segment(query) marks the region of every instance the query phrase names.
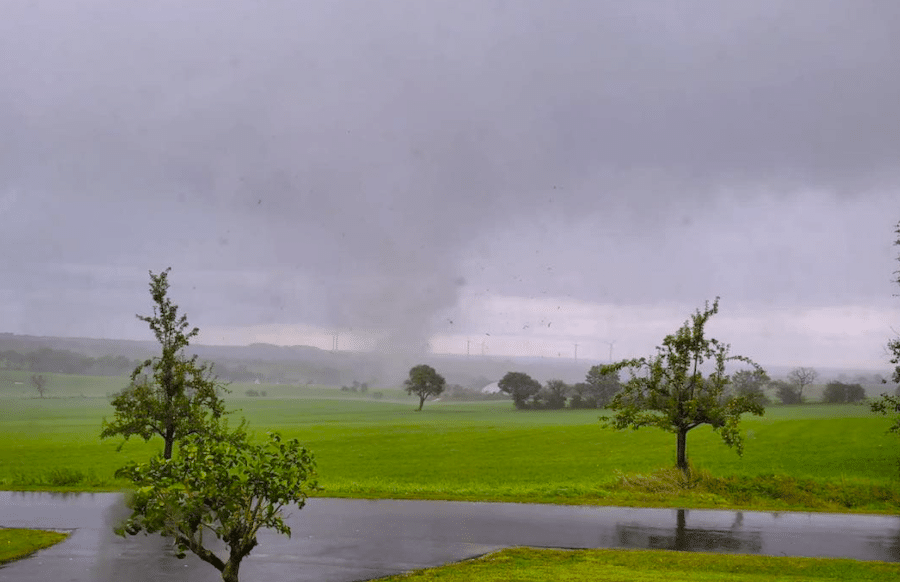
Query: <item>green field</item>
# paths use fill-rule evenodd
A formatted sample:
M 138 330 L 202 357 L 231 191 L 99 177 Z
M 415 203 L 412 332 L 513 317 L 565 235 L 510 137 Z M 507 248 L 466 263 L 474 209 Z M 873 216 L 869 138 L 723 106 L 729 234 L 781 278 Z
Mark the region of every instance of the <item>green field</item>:
M 600 427 L 597 411 L 516 411 L 510 402 L 428 402 L 422 412 L 413 412 L 418 400 L 395 390 L 384 390 L 381 399 L 325 387 L 234 385 L 228 401 L 258 434 L 273 428 L 308 445 L 317 455 L 323 496 L 416 498 L 697 507 L 726 507 L 894 512 L 900 508 L 897 462 L 900 441 L 885 432 L 890 421 L 873 415 L 864 405 L 771 407 L 763 418 L 748 417 L 743 424 L 747 437 L 744 458 L 739 457 L 705 426 L 690 432 L 687 452 L 696 467 L 695 480 L 683 487 L 670 472 L 653 473 L 674 463 L 674 435 L 654 429 L 619 432 Z M 21 397 L 24 373 L 6 372 L 0 382 L 0 487 L 10 489 L 107 490 L 126 486 L 113 478 L 114 470 L 129 460 L 142 460 L 161 448 L 161 441 L 130 441 L 118 452 L 121 439 L 98 440 L 102 418 L 113 413 L 106 396 L 125 384 L 123 379 L 50 376 L 50 398 Z M 242 395 L 250 388 L 267 391 L 267 397 L 248 398 Z
M 60 532 L 29 529 L 7 528 L 0 527 L 0 565 L 12 561 L 24 558 L 37 551 L 65 540 L 69 534 Z
M 560 582 L 589 580 L 603 582 L 637 581 L 654 582 L 732 581 L 736 582 L 781 580 L 794 582 L 807 581 L 865 581 L 878 582 L 900 578 L 900 565 L 880 562 L 863 562 L 852 560 L 799 558 L 671 552 L 667 551 L 603 550 L 580 550 L 574 551 L 512 548 L 456 564 L 379 579 L 379 582 L 425 582 L 437 580 L 444 582 L 464 582 L 475 580 L 486 582 L 540 582 L 551 580 Z

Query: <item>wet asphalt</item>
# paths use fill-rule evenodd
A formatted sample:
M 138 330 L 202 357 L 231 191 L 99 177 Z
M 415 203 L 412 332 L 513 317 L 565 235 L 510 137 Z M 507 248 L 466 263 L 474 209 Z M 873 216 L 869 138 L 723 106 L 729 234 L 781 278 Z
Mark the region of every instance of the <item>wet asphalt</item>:
M 708 552 L 851 558 L 900 562 L 900 516 L 686 510 L 427 501 L 310 499 L 307 507 L 290 515 L 291 538 L 263 531 L 258 548 L 241 565 L 241 580 L 304 581 L 359 581 L 460 560 L 511 546 L 570 548 L 649 548 Z M 213 582 L 221 579 L 216 569 L 191 555 L 182 561 L 174 556 L 170 543 L 158 536 L 117 537 L 111 529 L 128 514 L 119 494 L 60 494 L 0 492 L 0 527 L 26 527 L 72 531 L 70 538 L 27 559 L 0 567 L 0 581 L 31 582 L 143 582 L 172 581 Z

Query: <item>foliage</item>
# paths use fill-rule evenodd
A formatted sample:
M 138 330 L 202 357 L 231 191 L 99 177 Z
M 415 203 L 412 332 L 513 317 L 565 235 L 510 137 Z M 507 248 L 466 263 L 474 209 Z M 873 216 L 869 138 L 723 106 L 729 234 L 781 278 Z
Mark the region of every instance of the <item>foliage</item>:
M 602 368 L 603 374 L 627 368 L 631 371 L 631 377 L 608 406 L 615 414 L 603 422 L 618 429 L 654 426 L 677 434 L 677 451 L 676 464 L 685 474 L 689 471 L 686 452 L 686 436 L 689 431 L 707 423 L 719 434 L 724 442 L 735 449 L 740 456 L 743 452 L 743 439 L 738 428 L 741 415 L 747 413 L 763 415 L 763 406 L 755 399 L 743 396 L 725 394 L 725 388 L 729 381 L 726 369 L 727 362 L 739 361 L 761 371 L 759 365 L 744 356 L 729 356 L 730 346 L 705 337 L 705 327 L 710 317 L 718 312 L 718 297 L 710 308 L 708 303 L 703 311 L 698 310 L 676 333 L 665 337 L 655 356 L 622 361 Z M 702 368 L 709 361 L 714 368 L 705 376 Z
M 572 408 L 605 408 L 616 394 L 622 389 L 618 371 L 603 371 L 603 366 L 592 366 L 586 376 L 585 382 L 576 384 L 575 393 L 570 404 Z
M 130 502 L 133 513 L 117 531 L 121 535 L 134 535 L 142 531 L 173 538 L 180 558 L 190 551 L 219 570 L 225 582 L 237 582 L 240 563 L 258 544 L 257 535 L 260 528 L 270 528 L 289 537 L 291 532 L 281 514 L 282 508 L 295 505 L 302 509 L 310 492 L 315 489 L 315 462 L 312 454 L 295 439 L 283 441 L 279 433 L 269 432 L 263 444 L 252 443 L 242 429 L 190 435 L 180 445 L 178 455 L 172 459 L 155 457 L 145 464 L 129 464 L 116 474 L 127 477 L 136 487 Z M 203 534 L 211 534 L 226 544 L 228 554 L 224 559 L 210 550 Z
M 40 398 L 44 398 L 47 390 L 47 378 L 41 374 L 33 374 L 31 377 L 31 382 L 37 391 Z
M 863 401 L 866 397 L 865 390 L 860 383 L 851 384 L 835 381 L 827 384 L 823 394 L 823 402 L 833 404 L 854 403 Z
M 494 392 L 483 392 L 480 387 L 475 388 L 463 386 L 458 384 L 449 384 L 442 397 L 446 400 L 469 401 L 508 400 L 508 395 L 498 391 Z
M 797 397 L 797 403 L 803 404 L 803 389 L 807 386 L 813 384 L 818 377 L 818 373 L 814 368 L 799 367 L 790 371 L 787 376 L 788 382 L 792 384 L 796 387 Z
M 524 409 L 529 407 L 529 400 L 539 393 L 541 389 L 540 383 L 532 378 L 527 374 L 520 372 L 508 372 L 498 383 L 499 390 L 512 396 L 514 404 L 517 409 Z
M 197 355 L 187 359 L 183 351 L 200 331 L 195 327 L 189 330 L 186 314 L 179 316 L 177 307 L 167 296 L 169 285 L 168 278 L 169 268 L 157 275 L 150 272 L 150 292 L 155 304 L 152 317 L 137 315 L 138 319 L 147 323 L 161 346 L 161 356 L 147 360 L 137 366 L 132 373 L 130 385 L 113 398 L 111 403 L 115 410 L 115 417 L 111 423 L 104 420 L 101 439 L 121 434 L 126 440 L 133 436 L 138 436 L 146 441 L 157 435 L 164 439 L 164 458 L 171 458 L 174 442 L 193 434 L 202 433 L 210 422 L 220 418 L 225 412 L 219 392 L 224 389 L 213 374 L 210 365 L 198 363 Z
M 736 395 L 741 396 L 745 396 L 756 400 L 761 404 L 768 404 L 768 399 L 764 392 L 764 387 L 772 382 L 766 371 L 759 369 L 752 369 L 750 370 L 737 370 L 731 377 L 731 384 Z
M 420 400 L 417 411 L 421 411 L 425 401 L 430 396 L 435 397 L 439 395 L 444 391 L 446 384 L 444 377 L 439 374 L 430 366 L 423 364 L 414 367 L 410 369 L 409 376 L 404 382 L 404 386 L 408 394 L 418 396 Z
M 800 394 L 795 385 L 786 381 L 780 380 L 775 380 L 770 384 L 775 390 L 777 396 L 782 403 L 788 405 L 801 403 Z
M 543 409 L 552 410 L 561 409 L 565 407 L 568 395 L 571 390 L 571 386 L 559 379 L 552 379 L 547 381 L 546 385 L 534 397 L 532 407 L 538 409 Z
M 116 376 L 128 374 L 135 367 L 135 362 L 123 356 L 105 355 L 95 358 L 68 350 L 64 350 L 42 347 L 35 350 L 22 353 L 12 350 L 6 350 L 0 351 L 0 368 L 4 369 L 37 372 L 105 376 Z

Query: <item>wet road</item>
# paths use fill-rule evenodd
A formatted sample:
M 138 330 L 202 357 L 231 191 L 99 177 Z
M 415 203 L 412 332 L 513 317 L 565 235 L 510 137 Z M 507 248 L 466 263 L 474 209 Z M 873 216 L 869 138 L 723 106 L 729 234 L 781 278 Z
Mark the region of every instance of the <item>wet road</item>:
M 241 566 L 241 579 L 291 581 L 357 581 L 463 559 L 505 547 L 518 545 L 571 548 L 650 548 L 749 554 L 845 557 L 867 560 L 900 561 L 900 517 L 884 516 L 651 509 L 423 501 L 312 499 L 303 511 L 295 511 L 288 521 L 294 531 L 291 539 L 267 532 L 260 535 L 260 544 Z M 220 581 L 216 570 L 193 556 L 179 561 L 160 536 L 119 538 L 111 530 L 127 513 L 118 494 L 86 494 L 72 495 L 0 492 L 0 526 L 73 530 L 69 540 L 29 558 L 0 568 L 0 581 L 33 582 L 97 582 Z

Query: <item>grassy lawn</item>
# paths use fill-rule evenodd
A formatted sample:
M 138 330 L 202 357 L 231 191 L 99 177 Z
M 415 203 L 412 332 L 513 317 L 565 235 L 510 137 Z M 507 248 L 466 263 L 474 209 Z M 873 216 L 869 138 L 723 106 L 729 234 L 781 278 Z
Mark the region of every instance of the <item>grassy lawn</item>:
M 394 390 L 381 390 L 383 398 L 344 393 L 334 388 L 251 385 L 254 390 L 266 390 L 268 397 L 243 397 L 250 385 L 233 385 L 229 401 L 258 433 L 273 429 L 299 439 L 316 453 L 324 496 L 477 500 L 676 507 L 736 507 L 748 509 L 806 509 L 830 511 L 898 512 L 900 505 L 897 459 L 900 447 L 896 437 L 885 433 L 889 420 L 872 415 L 865 406 L 812 405 L 769 408 L 763 418 L 748 417 L 742 425 L 747 437 L 744 458 L 736 456 L 707 426 L 696 429 L 688 435 L 688 454 L 696 468 L 694 481 L 679 484 L 665 468 L 674 464 L 675 435 L 654 429 L 619 432 L 600 427 L 597 411 L 516 411 L 510 402 L 427 402 L 422 412 L 413 412 L 417 401 Z M 124 385 L 124 379 L 99 378 L 95 384 L 83 378 L 50 375 L 51 399 L 21 398 L 23 379 L 8 371 L 0 382 L 0 489 L 109 490 L 125 486 L 113 478 L 114 470 L 130 459 L 141 460 L 161 449 L 161 441 L 129 441 L 119 452 L 120 439 L 98 440 L 102 418 L 113 414 L 105 395 Z
M 490 554 L 477 559 L 397 576 L 379 579 L 379 582 L 423 582 L 437 580 L 444 582 L 492 582 L 594 581 L 675 582 L 712 581 L 764 581 L 777 580 L 797 582 L 804 581 L 882 581 L 900 578 L 900 564 L 833 559 L 792 558 L 740 555 L 725 555 L 647 550 L 580 550 L 574 551 L 513 548 Z
M 62 541 L 68 537 L 68 533 L 28 529 L 0 528 L 0 565 L 5 563 L 23 558 L 39 550 L 53 545 Z

